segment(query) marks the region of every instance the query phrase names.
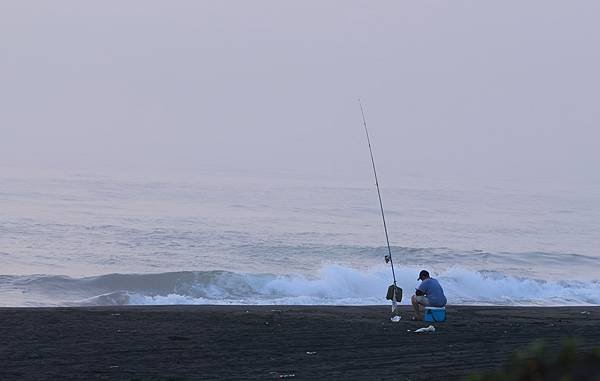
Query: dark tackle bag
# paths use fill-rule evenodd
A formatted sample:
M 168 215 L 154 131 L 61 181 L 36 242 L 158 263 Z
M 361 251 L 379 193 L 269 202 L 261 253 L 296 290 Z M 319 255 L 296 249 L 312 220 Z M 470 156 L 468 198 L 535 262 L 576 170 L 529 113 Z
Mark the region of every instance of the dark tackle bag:
M 394 287 L 396 291 L 395 294 L 395 301 L 400 302 L 401 302 L 402 296 L 402 289 L 399 287 L 392 285 L 391 284 L 388 288 L 386 298 L 388 300 L 393 300 L 394 298 Z

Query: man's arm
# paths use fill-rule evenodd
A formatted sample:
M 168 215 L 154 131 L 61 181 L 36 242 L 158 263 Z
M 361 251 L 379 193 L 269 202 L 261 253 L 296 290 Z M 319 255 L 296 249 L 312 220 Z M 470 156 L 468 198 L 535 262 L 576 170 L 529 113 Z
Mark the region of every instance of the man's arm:
M 429 286 L 427 280 L 426 280 L 422 282 L 421 283 L 416 290 L 416 294 L 417 296 L 422 295 L 427 295 L 428 293 Z

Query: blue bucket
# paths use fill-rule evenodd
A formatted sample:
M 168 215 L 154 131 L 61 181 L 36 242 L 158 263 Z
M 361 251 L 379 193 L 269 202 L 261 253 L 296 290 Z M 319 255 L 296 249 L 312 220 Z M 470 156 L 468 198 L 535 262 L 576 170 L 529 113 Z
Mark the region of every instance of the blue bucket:
M 423 316 L 423 320 L 427 322 L 444 322 L 446 319 L 446 312 L 445 307 L 425 307 Z

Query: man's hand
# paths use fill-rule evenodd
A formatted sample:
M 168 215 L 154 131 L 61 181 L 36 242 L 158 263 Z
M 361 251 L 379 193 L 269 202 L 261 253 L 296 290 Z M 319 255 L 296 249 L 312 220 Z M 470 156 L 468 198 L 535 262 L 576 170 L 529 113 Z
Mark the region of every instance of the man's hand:
M 424 292 L 418 289 L 417 288 L 415 294 L 416 296 L 420 296 L 424 295 Z

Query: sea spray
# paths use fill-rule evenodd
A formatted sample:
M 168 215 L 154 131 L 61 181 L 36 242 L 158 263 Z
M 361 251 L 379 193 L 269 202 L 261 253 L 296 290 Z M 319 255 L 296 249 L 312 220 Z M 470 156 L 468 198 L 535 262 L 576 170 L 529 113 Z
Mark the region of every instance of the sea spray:
M 162 304 L 279 304 L 336 305 L 370 305 L 385 304 L 385 291 L 389 282 L 389 269 L 382 265 L 366 269 L 360 269 L 337 265 L 329 265 L 321 268 L 311 276 L 295 274 L 284 275 L 240 273 L 224 271 L 190 271 L 149 274 L 111 274 L 82 278 L 73 278 L 61 276 L 0 276 L 0 290 L 12 296 L 2 304 L 7 306 L 44 305 L 129 305 Z M 432 276 L 438 279 L 444 288 L 449 304 L 502 305 L 600 305 L 600 280 L 583 281 L 575 280 L 549 280 L 512 276 L 496 271 L 476 271 L 459 267 L 451 267 L 438 271 L 431 269 Z M 414 279 L 420 268 L 403 266 L 397 272 L 399 286 L 404 289 L 406 295 L 411 295 L 418 282 Z M 409 299 L 405 297 L 402 304 L 409 304 Z

